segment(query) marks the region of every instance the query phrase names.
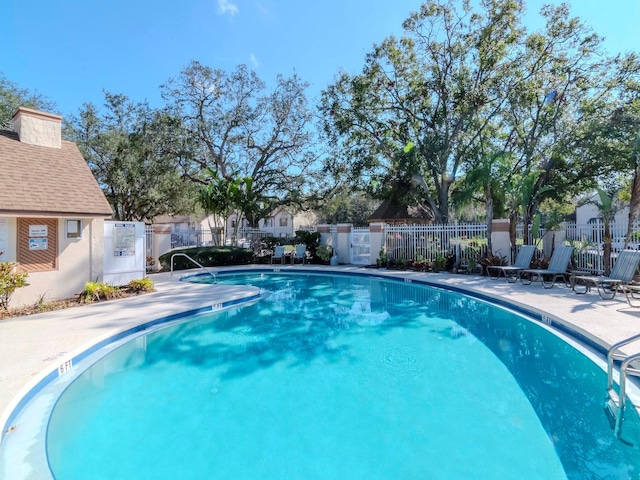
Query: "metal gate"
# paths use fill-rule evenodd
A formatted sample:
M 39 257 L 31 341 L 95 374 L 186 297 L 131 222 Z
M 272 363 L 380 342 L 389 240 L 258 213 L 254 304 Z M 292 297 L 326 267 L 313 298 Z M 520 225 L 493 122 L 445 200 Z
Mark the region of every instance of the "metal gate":
M 363 228 L 361 229 L 355 228 L 351 231 L 350 254 L 350 263 L 356 265 L 371 265 L 371 256 L 370 233 L 369 228 Z

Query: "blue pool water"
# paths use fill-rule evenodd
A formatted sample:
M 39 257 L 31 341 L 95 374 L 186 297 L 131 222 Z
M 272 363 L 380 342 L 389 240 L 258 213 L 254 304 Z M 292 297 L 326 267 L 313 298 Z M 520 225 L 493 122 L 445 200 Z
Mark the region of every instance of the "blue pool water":
M 640 453 L 615 439 L 602 409 L 606 376 L 592 361 L 545 329 L 519 315 L 459 294 L 429 287 L 365 277 L 310 275 L 250 275 L 219 276 L 219 283 L 252 284 L 271 292 L 270 296 L 253 305 L 197 317 L 132 340 L 98 361 L 66 388 L 53 409 L 47 432 L 47 456 L 56 479 L 474 479 L 617 479 L 640 478 Z

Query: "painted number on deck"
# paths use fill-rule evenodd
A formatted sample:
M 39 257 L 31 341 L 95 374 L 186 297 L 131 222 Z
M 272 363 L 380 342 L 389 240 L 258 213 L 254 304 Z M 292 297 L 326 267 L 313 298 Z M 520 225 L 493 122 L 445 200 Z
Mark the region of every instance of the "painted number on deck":
M 59 377 L 60 376 L 64 374 L 72 368 L 73 364 L 71 359 L 58 366 Z
M 404 280 L 405 283 L 411 283 L 412 281 L 412 279 L 406 278 Z
M 552 318 L 548 316 L 543 314 L 541 317 L 542 322 L 547 325 L 551 325 L 552 323 Z
M 217 310 L 222 309 L 222 304 L 220 303 L 216 303 L 218 304 L 212 304 L 212 308 L 213 310 Z

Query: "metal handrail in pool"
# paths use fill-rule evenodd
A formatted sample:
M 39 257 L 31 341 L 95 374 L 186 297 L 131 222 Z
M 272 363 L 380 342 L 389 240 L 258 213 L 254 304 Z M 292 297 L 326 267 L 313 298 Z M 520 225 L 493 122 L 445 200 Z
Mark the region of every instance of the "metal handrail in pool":
M 607 353 L 607 373 L 608 377 L 607 386 L 607 397 L 605 403 L 609 413 L 613 418 L 613 426 L 615 435 L 622 440 L 622 424 L 624 417 L 624 411 L 626 407 L 626 389 L 627 375 L 640 376 L 640 368 L 635 362 L 640 361 L 640 353 L 629 355 L 618 352 L 620 348 L 640 340 L 640 334 L 628 338 L 611 346 Z M 613 388 L 614 360 L 621 361 L 619 380 L 619 384 L 620 390 L 618 395 Z
M 217 281 L 216 273 L 209 270 L 194 259 L 184 253 L 175 253 L 171 256 L 170 267 L 171 275 L 173 275 L 174 259 L 174 257 L 179 256 L 183 256 L 187 258 L 189 260 L 214 278 L 214 283 L 218 282 Z

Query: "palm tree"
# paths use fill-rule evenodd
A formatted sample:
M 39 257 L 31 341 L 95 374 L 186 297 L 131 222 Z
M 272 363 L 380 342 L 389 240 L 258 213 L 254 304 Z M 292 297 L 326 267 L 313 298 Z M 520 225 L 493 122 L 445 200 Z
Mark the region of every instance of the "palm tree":
M 637 216 L 637 212 L 640 205 L 640 129 L 636 136 L 636 137 L 632 154 L 632 158 L 634 163 L 634 173 L 631 188 L 631 196 L 629 204 L 629 214 L 626 238 L 624 248 L 626 248 L 629 240 L 632 238 L 634 221 Z
M 487 253 L 491 255 L 493 251 L 491 236 L 494 213 L 500 214 L 504 212 L 504 179 L 509 170 L 506 152 L 500 151 L 490 155 L 486 155 L 481 158 L 478 164 L 465 175 L 464 180 L 458 183 L 458 188 L 453 191 L 453 202 L 460 206 L 467 205 L 474 201 L 484 203 L 487 229 Z
M 598 200 L 590 200 L 586 203 L 590 203 L 596 206 L 603 221 L 604 230 L 603 233 L 603 258 L 604 274 L 609 276 L 610 269 L 612 245 L 611 228 L 610 230 L 611 223 L 618 209 L 618 206 L 615 200 L 618 192 L 616 190 L 608 191 L 598 188 L 597 190 L 598 196 Z
M 219 175 L 211 169 L 207 168 L 204 172 L 209 176 L 208 183 L 199 188 L 197 197 L 198 203 L 203 209 L 208 218 L 209 227 L 211 231 L 214 245 L 219 245 L 218 236 L 210 220 L 211 215 L 214 219 L 214 223 L 217 227 L 219 223 L 218 218 L 222 220 L 223 225 L 226 225 L 228 217 L 233 209 L 237 207 L 238 199 L 238 185 L 237 181 L 230 181 Z

